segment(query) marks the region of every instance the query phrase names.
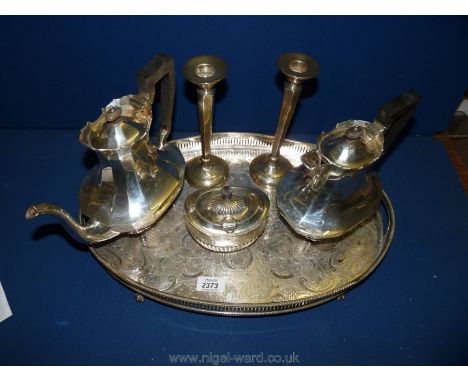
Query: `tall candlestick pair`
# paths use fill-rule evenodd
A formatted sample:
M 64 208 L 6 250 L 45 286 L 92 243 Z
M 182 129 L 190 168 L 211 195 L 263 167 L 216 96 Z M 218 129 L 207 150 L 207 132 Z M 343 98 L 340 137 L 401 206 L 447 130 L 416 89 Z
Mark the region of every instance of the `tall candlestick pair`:
M 227 182 L 229 174 L 229 169 L 225 161 L 211 153 L 212 117 L 213 113 L 214 87 L 217 83 L 224 79 L 227 73 L 227 65 L 217 57 L 204 55 L 193 58 L 186 63 L 184 71 L 187 80 L 197 85 L 199 119 L 202 148 L 202 155 L 189 161 L 186 166 L 186 179 L 193 186 L 197 188 L 208 188 L 220 186 Z M 271 153 L 258 156 L 250 163 L 250 176 L 255 183 L 262 187 L 271 187 L 276 185 L 287 171 L 293 167 L 287 159 L 280 155 L 280 151 L 300 97 L 303 81 L 316 77 L 319 71 L 319 64 L 311 57 L 302 53 L 286 53 L 279 58 L 277 63 L 279 70 L 286 76 L 283 99 L 277 129 L 273 142 Z

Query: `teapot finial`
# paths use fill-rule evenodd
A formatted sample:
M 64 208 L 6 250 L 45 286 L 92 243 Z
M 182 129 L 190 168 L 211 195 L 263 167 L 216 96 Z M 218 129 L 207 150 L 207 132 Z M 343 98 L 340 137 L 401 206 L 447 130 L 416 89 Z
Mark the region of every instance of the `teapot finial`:
M 109 122 L 113 122 L 117 120 L 122 114 L 122 108 L 119 106 L 109 106 L 104 112 L 104 116 L 106 121 Z

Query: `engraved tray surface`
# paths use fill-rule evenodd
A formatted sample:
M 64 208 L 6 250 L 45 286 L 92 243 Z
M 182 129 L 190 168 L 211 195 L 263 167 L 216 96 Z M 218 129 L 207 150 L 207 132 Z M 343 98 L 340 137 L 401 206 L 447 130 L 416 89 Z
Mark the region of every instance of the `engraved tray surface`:
M 268 193 L 272 204 L 265 231 L 253 245 L 240 251 L 232 253 L 215 253 L 203 248 L 192 239 L 185 226 L 184 217 L 184 200 L 194 189 L 185 181 L 182 191 L 174 203 L 162 218 L 146 232 L 136 236 L 124 236 L 103 244 L 90 246 L 91 251 L 98 261 L 116 278 L 139 294 L 168 305 L 192 311 L 222 315 L 243 316 L 267 315 L 291 312 L 312 307 L 340 296 L 347 290 L 355 286 L 371 273 L 384 257 L 394 234 L 394 213 L 388 197 L 384 194 L 381 210 L 371 219 L 351 233 L 340 239 L 321 243 L 314 243 L 296 235 L 278 214 L 273 190 Z M 212 153 L 226 159 L 230 167 L 229 185 L 254 185 L 248 174 L 249 164 L 256 155 L 270 151 L 273 137 L 264 135 L 245 133 L 220 133 L 212 135 Z M 280 152 L 295 166 L 300 165 L 300 156 L 316 145 L 286 140 Z M 225 277 L 225 293 L 196 291 L 197 276 Z M 199 136 L 172 141 L 179 148 L 187 161 L 201 153 Z

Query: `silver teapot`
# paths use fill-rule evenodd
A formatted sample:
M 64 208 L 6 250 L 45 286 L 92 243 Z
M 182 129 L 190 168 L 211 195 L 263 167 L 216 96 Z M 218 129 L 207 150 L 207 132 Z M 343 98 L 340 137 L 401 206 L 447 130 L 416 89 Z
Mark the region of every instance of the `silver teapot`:
M 185 162 L 181 153 L 177 147 L 165 142 L 171 130 L 175 87 L 174 63 L 171 57 L 158 53 L 138 74 L 138 94 L 115 99 L 105 107 L 97 120 L 87 123 L 80 133 L 79 142 L 96 152 L 99 158 L 99 162 L 84 179 L 80 192 L 80 223 L 72 218 L 68 212 L 58 206 L 44 203 L 32 205 L 26 212 L 26 218 L 30 219 L 45 214 L 59 215 L 80 238 L 92 243 L 105 241 L 125 233 L 133 234 L 141 232 L 156 222 L 176 198 L 183 185 Z M 160 127 L 159 140 L 156 146 L 150 143 L 149 134 L 152 121 L 152 107 L 155 96 L 155 85 L 161 81 Z
M 319 136 L 316 149 L 308 152 L 301 157 L 302 165 L 290 170 L 281 180 L 276 190 L 278 208 L 281 214 L 295 232 L 313 241 L 336 238 L 352 230 L 368 219 L 377 211 L 381 198 L 382 188 L 379 176 L 372 169 L 371 165 L 381 157 L 390 144 L 406 124 L 420 101 L 420 95 L 411 91 L 403 94 L 383 106 L 373 122 L 350 120 L 337 124 L 334 129 Z

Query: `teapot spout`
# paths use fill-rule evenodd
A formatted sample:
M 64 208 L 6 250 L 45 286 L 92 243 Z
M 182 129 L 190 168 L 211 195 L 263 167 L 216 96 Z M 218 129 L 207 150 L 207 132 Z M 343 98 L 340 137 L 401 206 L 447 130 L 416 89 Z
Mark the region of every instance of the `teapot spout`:
M 87 242 L 96 243 L 108 240 L 119 235 L 119 232 L 114 231 L 98 223 L 94 223 L 87 225 L 79 224 L 69 213 L 59 206 L 45 203 L 41 203 L 30 206 L 27 210 L 25 216 L 28 220 L 32 219 L 40 215 L 44 215 L 48 214 L 57 216 L 67 223 L 68 228 L 70 228 L 74 234 L 78 235 L 78 237 Z

